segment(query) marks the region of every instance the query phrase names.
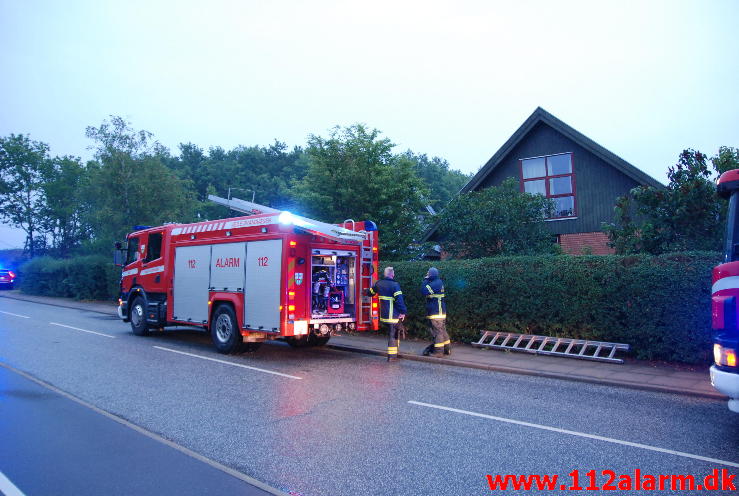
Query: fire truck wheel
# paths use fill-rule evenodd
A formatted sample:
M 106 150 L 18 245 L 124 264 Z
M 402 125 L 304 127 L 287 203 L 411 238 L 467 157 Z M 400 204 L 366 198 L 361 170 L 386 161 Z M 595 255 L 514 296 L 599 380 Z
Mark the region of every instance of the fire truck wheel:
M 300 348 L 306 347 L 311 345 L 310 340 L 305 335 L 301 337 L 286 337 L 285 340 L 291 347 Z
M 326 336 L 318 336 L 312 335 L 311 338 L 311 344 L 314 346 L 322 346 L 326 345 L 330 338 L 330 335 Z
M 133 334 L 140 336 L 148 335 L 149 329 L 146 320 L 146 313 L 145 304 L 143 298 L 139 297 L 134 300 L 134 301 L 130 309 L 130 321 Z
M 230 305 L 221 304 L 215 311 L 212 321 L 211 338 L 218 352 L 226 354 L 237 353 L 241 351 L 243 343 L 241 334 L 239 331 L 236 317 L 234 312 Z

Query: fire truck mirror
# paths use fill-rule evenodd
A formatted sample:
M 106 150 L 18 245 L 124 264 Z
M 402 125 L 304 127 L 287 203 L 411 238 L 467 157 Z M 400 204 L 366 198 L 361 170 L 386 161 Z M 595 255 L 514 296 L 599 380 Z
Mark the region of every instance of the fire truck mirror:
M 122 243 L 119 241 L 114 243 L 116 244 L 114 245 L 116 250 L 121 250 L 122 248 Z

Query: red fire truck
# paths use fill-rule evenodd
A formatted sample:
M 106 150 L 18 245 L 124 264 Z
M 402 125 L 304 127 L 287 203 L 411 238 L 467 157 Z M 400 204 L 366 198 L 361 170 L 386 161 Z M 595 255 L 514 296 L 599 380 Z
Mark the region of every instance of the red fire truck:
M 118 311 L 120 319 L 130 323 L 134 334 L 141 335 L 169 326 L 194 326 L 210 332 L 215 347 L 222 353 L 256 350 L 263 341 L 282 338 L 295 347 L 326 344 L 332 334 L 346 330 L 378 330 L 377 300 L 364 295 L 377 279 L 378 265 L 378 234 L 376 225 L 372 221 L 355 222 L 349 219 L 340 225 L 328 224 L 238 199 L 227 199 L 211 196 L 210 200 L 251 215 L 240 217 L 187 224 L 173 224 L 143 228 L 128 235 L 126 249 L 119 245 L 119 256 L 124 256 Z
M 721 175 L 718 182 L 718 193 L 729 198 L 727 226 L 724 253 L 724 262 L 713 269 L 712 280 L 712 327 L 714 331 L 714 364 L 710 369 L 711 383 L 716 389 L 729 397 L 728 405 L 730 410 L 739 413 L 739 368 L 737 364 L 737 351 L 739 351 L 739 313 L 737 309 L 739 302 L 739 170 L 732 170 Z

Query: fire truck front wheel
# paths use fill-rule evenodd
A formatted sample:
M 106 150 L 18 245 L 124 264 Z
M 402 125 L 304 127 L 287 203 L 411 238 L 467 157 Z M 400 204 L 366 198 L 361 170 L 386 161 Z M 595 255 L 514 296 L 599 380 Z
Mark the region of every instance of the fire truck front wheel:
M 146 319 L 146 312 L 144 299 L 138 296 L 134 301 L 130 308 L 130 320 L 132 331 L 135 335 L 142 336 L 147 335 L 149 331 Z
M 242 350 L 243 340 L 238 328 L 237 320 L 234 311 L 230 305 L 223 304 L 218 306 L 213 315 L 211 333 L 212 340 L 218 352 L 226 354 L 237 353 Z

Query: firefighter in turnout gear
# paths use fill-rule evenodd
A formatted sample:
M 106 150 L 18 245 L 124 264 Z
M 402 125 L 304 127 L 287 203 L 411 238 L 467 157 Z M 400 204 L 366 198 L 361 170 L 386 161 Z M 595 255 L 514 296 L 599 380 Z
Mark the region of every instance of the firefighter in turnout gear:
M 394 271 L 392 267 L 388 267 L 384 269 L 384 277 L 376 282 L 373 287 L 368 290 L 371 297 L 377 295 L 380 301 L 380 322 L 385 324 L 389 327 L 388 338 L 388 361 L 394 360 L 398 358 L 399 334 L 402 328 L 402 321 L 405 317 L 407 310 L 399 283 L 394 280 Z
M 451 350 L 450 339 L 445 327 L 446 313 L 445 293 L 443 281 L 439 277 L 439 273 L 438 269 L 431 267 L 422 283 L 421 292 L 426 298 L 425 304 L 430 333 L 435 341 L 424 350 L 423 355 L 426 356 L 441 357 L 442 354 L 451 355 Z

